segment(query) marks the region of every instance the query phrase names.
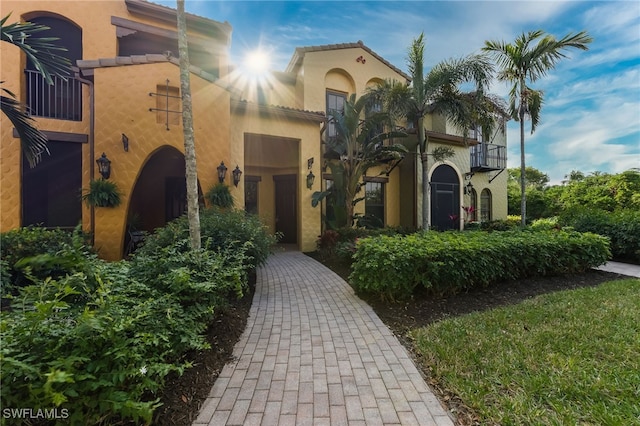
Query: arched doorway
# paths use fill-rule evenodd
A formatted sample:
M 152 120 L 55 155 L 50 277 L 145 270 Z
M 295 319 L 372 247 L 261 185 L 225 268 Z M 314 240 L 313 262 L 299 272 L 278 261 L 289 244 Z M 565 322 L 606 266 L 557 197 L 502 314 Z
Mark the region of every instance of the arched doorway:
M 437 167 L 434 171 L 431 178 L 431 225 L 432 229 L 441 231 L 452 229 L 459 229 L 460 201 L 460 184 L 458 176 L 455 170 L 450 166 L 445 164 Z
M 186 213 L 187 208 L 186 193 L 185 161 L 184 156 L 180 151 L 172 147 L 162 147 L 152 154 L 144 166 L 134 186 L 128 211 L 125 241 L 123 253 L 127 256 L 130 246 L 131 232 L 144 231 L 149 233 Z M 204 206 L 201 188 L 198 183 L 198 190 L 201 207 Z

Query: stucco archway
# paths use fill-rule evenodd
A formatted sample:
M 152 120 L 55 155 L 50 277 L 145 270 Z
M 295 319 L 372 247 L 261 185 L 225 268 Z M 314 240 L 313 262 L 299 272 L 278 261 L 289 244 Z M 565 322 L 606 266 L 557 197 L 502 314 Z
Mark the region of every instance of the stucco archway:
M 130 239 L 130 231 L 144 231 L 150 233 L 174 219 L 183 215 L 187 210 L 186 195 L 185 160 L 184 155 L 176 148 L 165 146 L 152 153 L 144 165 L 134 185 L 127 214 L 127 222 L 125 240 L 123 250 L 125 256 Z M 198 184 L 199 197 L 203 206 L 200 184 Z

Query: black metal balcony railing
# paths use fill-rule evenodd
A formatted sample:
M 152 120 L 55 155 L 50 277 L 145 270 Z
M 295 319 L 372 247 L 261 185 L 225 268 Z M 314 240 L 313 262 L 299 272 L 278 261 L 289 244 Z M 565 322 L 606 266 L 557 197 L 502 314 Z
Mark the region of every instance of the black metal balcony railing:
M 28 111 L 31 116 L 77 121 L 82 121 L 82 85 L 80 81 L 70 76 L 65 80 L 59 77 L 53 76 L 54 84 L 49 86 L 38 71 L 30 70 L 25 70 L 26 78 L 27 100 Z
M 500 170 L 505 169 L 507 164 L 506 147 L 501 145 L 481 143 L 471 147 L 470 154 L 470 167 L 472 172 L 482 172 Z

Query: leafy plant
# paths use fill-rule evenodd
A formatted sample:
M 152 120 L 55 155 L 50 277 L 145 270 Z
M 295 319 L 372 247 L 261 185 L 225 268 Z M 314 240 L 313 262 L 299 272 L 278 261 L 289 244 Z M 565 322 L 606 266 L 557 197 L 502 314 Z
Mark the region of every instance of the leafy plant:
M 211 187 L 205 196 L 210 205 L 215 206 L 222 208 L 234 208 L 234 200 L 231 194 L 230 190 L 228 186 L 222 183 L 217 183 Z
M 89 185 L 89 189 L 82 195 L 82 200 L 86 202 L 88 206 L 103 207 L 118 207 L 121 203 L 121 193 L 120 193 L 116 183 L 105 179 L 99 179 L 97 180 L 92 180 Z

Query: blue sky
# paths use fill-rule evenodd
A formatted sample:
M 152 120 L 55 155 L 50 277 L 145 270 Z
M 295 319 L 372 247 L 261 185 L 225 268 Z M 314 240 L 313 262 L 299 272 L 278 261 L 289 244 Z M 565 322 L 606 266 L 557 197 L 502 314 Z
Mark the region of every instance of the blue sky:
M 587 52 L 575 50 L 544 78 L 532 85 L 545 93 L 540 125 L 532 136 L 526 123 L 526 163 L 548 174 L 552 183 L 559 183 L 570 171 L 618 173 L 631 168 L 640 168 L 640 1 L 541 1 L 531 2 L 509 1 L 392 1 L 232 1 L 186 0 L 186 11 L 212 19 L 230 22 L 232 29 L 231 61 L 240 65 L 246 53 L 259 47 L 271 53 L 271 69 L 283 71 L 296 47 L 361 41 L 374 51 L 402 70 L 406 71 L 406 53 L 411 41 L 423 31 L 426 37 L 425 64 L 427 69 L 443 60 L 480 52 L 485 40 L 502 40 L 510 42 L 523 32 L 540 29 L 560 37 L 570 32 L 585 30 L 595 39 Z M 509 167 L 519 167 L 519 124 L 511 120 L 508 127 Z M 491 92 L 506 98 L 509 87 L 495 82 Z M 174 8 L 174 1 L 155 1 Z

